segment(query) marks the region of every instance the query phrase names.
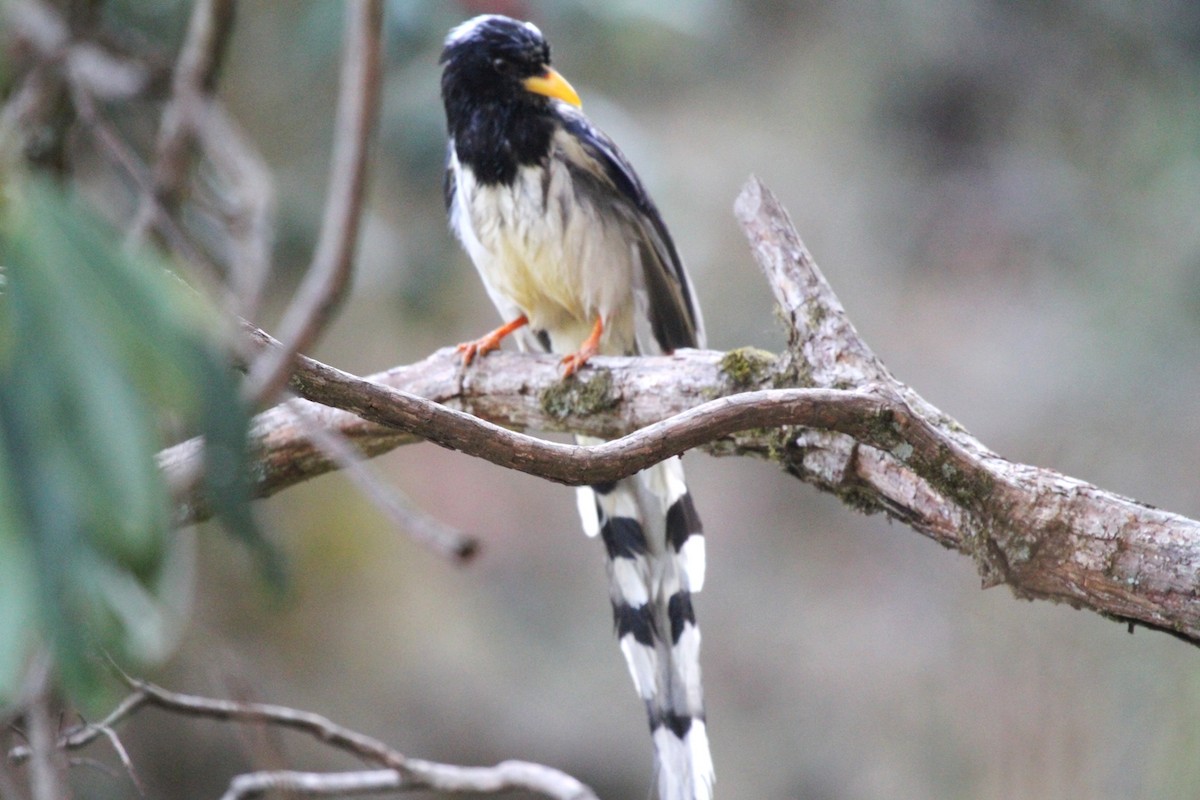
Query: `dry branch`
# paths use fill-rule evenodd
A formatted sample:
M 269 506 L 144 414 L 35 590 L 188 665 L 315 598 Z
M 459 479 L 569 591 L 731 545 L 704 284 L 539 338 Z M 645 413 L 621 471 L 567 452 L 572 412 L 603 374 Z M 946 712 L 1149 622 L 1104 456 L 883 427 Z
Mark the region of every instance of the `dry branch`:
M 775 198 L 754 179 L 738 198 L 737 213 L 790 327 L 789 350 L 778 359 L 758 351 L 682 351 L 668 358 L 597 358 L 573 380 L 560 381 L 555 358 L 496 352 L 464 371 L 448 348 L 419 363 L 361 379 L 301 357 L 290 387 L 312 404 L 309 411 L 371 456 L 422 438 L 558 482 L 581 484 L 627 475 L 664 457 L 698 446 L 718 455 L 750 455 L 776 460 L 784 470 L 866 512 L 881 512 L 975 559 L 986 586 L 1007 583 L 1018 596 L 1058 601 L 1169 632 L 1200 644 L 1200 522 L 1147 506 L 1059 473 L 1002 459 L 893 376 L 862 341 Z M 288 412 L 277 407 L 257 417 L 252 438 L 261 458 L 259 494 L 264 496 L 334 467 L 287 422 Z M 566 430 L 618 439 L 591 448 L 551 443 L 506 429 Z M 196 444 L 185 443 L 162 453 L 168 473 L 186 465 Z M 180 510 L 182 520 L 202 517 L 205 509 L 196 501 Z M 258 346 L 273 346 L 259 333 Z
M 376 793 L 424 789 L 446 792 L 485 793 L 525 790 L 558 800 L 597 800 L 593 791 L 571 776 L 544 765 L 521 761 L 506 761 L 490 767 L 466 767 L 411 758 L 373 738 L 334 723 L 321 715 L 278 705 L 215 699 L 170 691 L 148 682 L 124 677 L 132 691 L 101 723 L 79 726 L 42 745 L 45 752 L 59 752 L 83 748 L 101 736 L 111 737 L 112 728 L 150 705 L 175 714 L 230 722 L 263 724 L 304 733 L 321 742 L 384 769 L 329 773 L 266 771 L 234 776 L 224 798 L 250 797 L 271 790 L 287 790 L 306 795 L 324 795 Z M 8 750 L 8 761 L 14 765 L 28 761 L 40 751 L 31 745 L 20 745 Z

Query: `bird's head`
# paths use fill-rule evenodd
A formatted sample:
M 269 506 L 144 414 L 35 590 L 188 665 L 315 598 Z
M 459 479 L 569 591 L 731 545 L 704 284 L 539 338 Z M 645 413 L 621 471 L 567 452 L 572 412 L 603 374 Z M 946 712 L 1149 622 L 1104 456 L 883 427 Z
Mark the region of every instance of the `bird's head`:
M 439 63 L 443 64 L 442 93 L 447 105 L 455 101 L 476 104 L 548 104 L 551 97 L 578 107 L 582 105 L 579 96 L 567 81 L 550 66 L 550 47 L 536 25 L 497 15 L 482 15 L 460 24 L 449 33 Z

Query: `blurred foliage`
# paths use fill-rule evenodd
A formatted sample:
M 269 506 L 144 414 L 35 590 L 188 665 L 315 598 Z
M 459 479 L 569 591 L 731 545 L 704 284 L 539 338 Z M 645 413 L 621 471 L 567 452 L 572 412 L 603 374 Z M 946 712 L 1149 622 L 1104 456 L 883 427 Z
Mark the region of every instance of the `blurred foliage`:
M 163 657 L 182 624 L 165 613 L 179 598 L 165 597 L 170 571 L 163 568 L 172 545 L 171 498 L 155 459 L 164 422 L 189 424 L 207 438 L 204 489 L 222 519 L 260 553 L 275 574 L 278 570 L 250 515 L 245 440 L 248 414 L 238 396 L 238 384 L 211 335 L 213 319 L 195 297 L 159 265 L 121 249 L 114 234 L 77 203 L 43 180 L 23 177 L 8 184 L 0 224 L 0 261 L 7 275 L 0 299 L 0 643 L 0 702 L 14 693 L 26 656 L 40 641 L 52 646 L 65 687 L 86 703 L 96 695 L 100 651 L 143 661 Z

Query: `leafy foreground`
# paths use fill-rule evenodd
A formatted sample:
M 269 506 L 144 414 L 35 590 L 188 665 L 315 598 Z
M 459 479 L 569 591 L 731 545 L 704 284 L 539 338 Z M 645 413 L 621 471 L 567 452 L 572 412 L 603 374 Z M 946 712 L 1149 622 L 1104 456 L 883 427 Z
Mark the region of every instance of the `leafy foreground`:
M 204 488 L 216 514 L 259 555 L 270 575 L 279 576 L 274 554 L 254 526 L 249 506 L 245 439 L 249 411 L 239 399 L 237 380 L 214 336 L 218 320 L 196 295 L 152 259 L 123 250 L 114 232 L 51 184 L 24 177 L 9 183 L 0 204 L 0 474 L 0 708 L 14 696 L 30 653 L 44 644 L 52 652 L 66 691 L 87 706 L 100 685 L 98 652 L 145 662 L 165 656 L 181 625 L 170 609 L 184 607 L 188 581 L 172 568 L 171 498 L 154 456 L 164 442 L 164 427 L 206 437 Z

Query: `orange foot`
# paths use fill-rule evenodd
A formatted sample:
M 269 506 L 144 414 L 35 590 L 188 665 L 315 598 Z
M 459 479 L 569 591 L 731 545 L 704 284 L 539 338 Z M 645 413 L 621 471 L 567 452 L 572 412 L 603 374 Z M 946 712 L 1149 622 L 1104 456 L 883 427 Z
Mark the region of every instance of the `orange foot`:
M 462 354 L 464 366 L 470 365 L 476 356 L 482 356 L 498 348 L 502 340 L 511 333 L 528 324 L 527 318 L 523 315 L 503 325 L 478 339 L 458 344 L 455 351 Z
M 591 333 L 576 352 L 564 356 L 559 363 L 563 366 L 563 378 L 571 376 L 593 356 L 597 354 L 599 347 L 599 342 L 604 330 L 602 317 L 597 318 Z

